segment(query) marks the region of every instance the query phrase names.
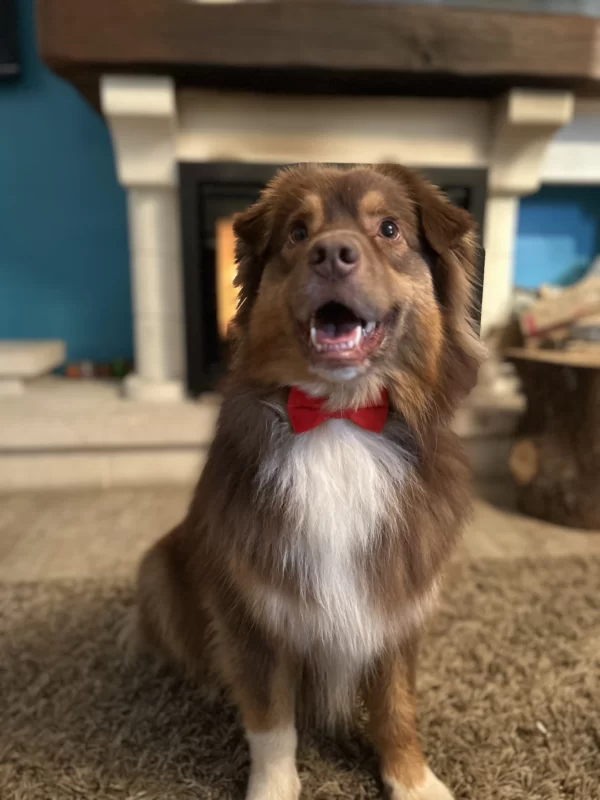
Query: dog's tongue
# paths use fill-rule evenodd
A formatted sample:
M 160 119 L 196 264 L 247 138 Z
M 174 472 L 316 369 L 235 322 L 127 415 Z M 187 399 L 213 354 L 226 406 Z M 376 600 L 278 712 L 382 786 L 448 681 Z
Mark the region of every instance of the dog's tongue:
M 313 321 L 315 344 L 324 346 L 331 345 L 340 345 L 354 341 L 358 341 L 362 332 L 361 322 L 351 310 L 339 303 L 333 302 L 327 304 L 318 310 Z
M 341 343 L 349 341 L 356 337 L 357 330 L 360 326 L 360 322 L 346 322 L 338 323 L 317 321 L 315 326 L 316 332 L 316 343 L 323 345 Z

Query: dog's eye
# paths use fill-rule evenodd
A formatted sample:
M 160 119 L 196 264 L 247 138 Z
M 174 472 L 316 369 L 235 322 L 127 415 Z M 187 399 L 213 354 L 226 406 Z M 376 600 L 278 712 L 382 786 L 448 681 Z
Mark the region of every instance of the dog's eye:
M 302 241 L 306 239 L 308 235 L 307 226 L 302 222 L 298 222 L 293 225 L 290 235 L 290 242 L 295 243 Z
M 389 239 L 396 239 L 399 234 L 399 230 L 397 224 L 391 220 L 387 219 L 381 222 L 379 230 L 379 234 L 383 237 Z

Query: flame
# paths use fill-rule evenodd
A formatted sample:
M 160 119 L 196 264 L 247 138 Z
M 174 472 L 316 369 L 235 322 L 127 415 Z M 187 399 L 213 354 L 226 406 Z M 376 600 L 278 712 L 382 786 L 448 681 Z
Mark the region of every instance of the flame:
M 228 325 L 235 313 L 237 301 L 237 290 L 233 285 L 236 272 L 235 255 L 235 241 L 233 231 L 232 218 L 219 218 L 216 223 L 216 270 L 217 318 L 219 333 L 222 338 L 226 338 Z

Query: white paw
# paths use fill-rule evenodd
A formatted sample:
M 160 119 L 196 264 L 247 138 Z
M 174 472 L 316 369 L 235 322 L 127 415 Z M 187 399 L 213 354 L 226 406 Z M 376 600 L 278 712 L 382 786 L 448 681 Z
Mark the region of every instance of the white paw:
M 247 732 L 251 757 L 251 768 L 246 800 L 298 800 L 300 793 L 300 782 L 297 771 L 295 757 L 297 739 L 295 728 L 291 725 L 260 733 Z
M 420 786 L 412 787 L 407 787 L 403 785 L 398 781 L 393 779 L 384 778 L 384 781 L 389 791 L 389 800 L 453 800 L 453 796 L 446 786 L 441 782 L 429 768 L 427 768 L 425 780 Z
M 246 796 L 246 800 L 298 800 L 301 789 L 300 781 L 295 768 L 287 770 L 276 770 L 257 773 L 253 771 L 250 777 Z

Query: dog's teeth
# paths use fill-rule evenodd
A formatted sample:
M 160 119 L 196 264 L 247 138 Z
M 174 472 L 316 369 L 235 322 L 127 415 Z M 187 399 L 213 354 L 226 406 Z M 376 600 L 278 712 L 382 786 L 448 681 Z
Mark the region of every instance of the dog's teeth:
M 363 329 L 359 324 L 354 331 L 351 338 L 345 341 L 339 342 L 320 343 L 318 340 L 318 335 L 316 326 L 311 326 L 310 331 L 310 340 L 312 345 L 317 352 L 330 351 L 342 351 L 351 350 L 357 347 L 362 339 Z
M 376 322 L 374 321 L 369 321 L 366 325 L 364 330 L 366 334 L 370 334 L 371 333 L 375 330 L 376 326 Z
M 318 352 L 322 352 L 325 348 L 325 346 L 319 343 L 317 339 L 317 332 L 316 327 L 312 326 L 310 330 L 310 336 L 311 342 L 313 346 Z

